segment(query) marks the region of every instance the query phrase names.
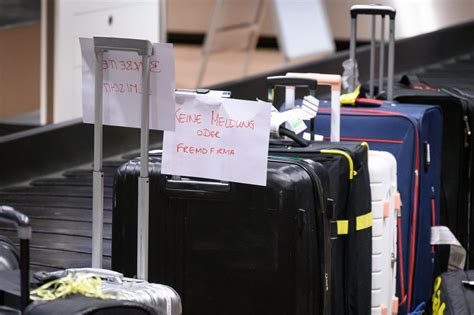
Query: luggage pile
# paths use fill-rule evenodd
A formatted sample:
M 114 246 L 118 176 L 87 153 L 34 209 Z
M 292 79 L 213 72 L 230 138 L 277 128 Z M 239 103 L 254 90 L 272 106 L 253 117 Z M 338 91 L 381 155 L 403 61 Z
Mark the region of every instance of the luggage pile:
M 112 242 L 112 271 L 102 270 L 104 174 L 102 168 L 102 117 L 97 114 L 93 182 L 94 188 L 93 269 L 41 273 L 34 276 L 40 284 L 85 272 L 100 280 L 101 294 L 88 297 L 77 295 L 48 302 L 30 302 L 28 242 L 32 232 L 27 217 L 9 207 L 0 207 L 0 219 L 16 224 L 21 242 L 21 256 L 8 240 L 0 239 L 0 256 L 5 257 L 0 276 L 15 279 L 12 269 L 21 269 L 21 288 L 1 295 L 1 302 L 33 314 L 49 314 L 74 310 L 80 313 L 127 311 L 136 314 L 328 314 L 414 314 L 424 308 L 434 313 L 470 314 L 474 310 L 473 271 L 454 270 L 474 266 L 474 256 L 469 250 L 474 237 L 470 232 L 474 224 L 471 201 L 472 148 L 471 127 L 474 104 L 474 80 L 467 75 L 462 86 L 452 78 L 459 72 L 474 70 L 474 56 L 466 56 L 431 67 L 423 73 L 408 73 L 397 83 L 394 76 L 394 39 L 396 11 L 392 7 L 376 5 L 356 5 L 351 8 L 352 23 L 349 76 L 309 73 L 291 73 L 267 78 L 268 96 L 276 111 L 286 111 L 309 104 L 318 111 L 305 121 L 308 132 L 301 135 L 288 123 L 281 122 L 269 143 L 266 186 L 199 178 L 162 174 L 163 151 L 148 151 L 148 97 L 142 97 L 141 155 L 123 164 L 116 170 L 113 185 Z M 357 19 L 358 15 L 370 15 L 375 28 L 376 17 L 381 16 L 382 33 L 379 58 L 379 83 L 375 85 L 375 34 L 372 34 L 370 79 L 366 95 L 357 86 L 355 51 Z M 144 64 L 152 52 L 148 41 L 94 38 L 97 56 L 107 50 L 135 51 L 142 56 Z M 293 92 L 286 93 L 285 104 L 277 104 L 275 97 L 281 87 L 286 90 L 303 89 L 309 96 L 296 101 Z M 433 239 L 441 225 L 450 228 L 461 244 Z M 384 80 L 385 54 L 384 24 L 386 16 L 389 20 L 388 73 Z M 331 100 L 315 100 L 315 90 L 323 86 L 330 86 Z M 208 90 L 185 91 L 191 99 L 206 94 Z M 96 91 L 96 106 L 101 113 L 102 93 Z M 103 295 L 114 293 L 124 298 L 100 300 Z M 230 98 L 230 93 L 217 93 L 216 99 Z M 99 68 L 96 78 L 103 78 Z M 352 104 L 341 108 L 340 103 Z

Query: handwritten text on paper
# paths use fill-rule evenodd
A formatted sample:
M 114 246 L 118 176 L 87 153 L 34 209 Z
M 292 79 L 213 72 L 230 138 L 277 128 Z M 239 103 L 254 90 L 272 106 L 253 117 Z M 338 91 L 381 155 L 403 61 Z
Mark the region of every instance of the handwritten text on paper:
M 176 128 L 175 132 L 164 132 L 162 174 L 198 177 L 260 185 L 266 185 L 267 164 L 271 105 L 267 103 L 194 95 L 176 96 L 175 118 Z
M 140 128 L 140 116 L 142 85 L 142 58 L 133 52 L 110 51 L 104 53 L 102 65 L 103 77 L 103 120 L 105 125 L 110 125 Z M 175 71 L 172 44 L 154 44 L 154 54 L 151 58 L 150 63 L 150 129 L 169 130 L 174 130 L 175 125 L 173 117 L 174 111 Z M 88 123 L 94 123 L 95 64 L 96 60 L 94 49 L 93 40 L 89 38 L 81 38 L 83 97 L 83 122 Z

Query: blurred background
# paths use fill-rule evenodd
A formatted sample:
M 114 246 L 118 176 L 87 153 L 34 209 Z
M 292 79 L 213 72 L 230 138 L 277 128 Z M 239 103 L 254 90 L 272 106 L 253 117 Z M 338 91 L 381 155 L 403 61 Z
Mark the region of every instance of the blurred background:
M 154 42 L 165 41 L 174 44 L 177 89 L 201 87 L 236 79 L 327 56 L 347 48 L 349 36 L 349 7 L 354 4 L 368 4 L 373 1 L 357 0 L 134 0 L 0 0 L 0 123 L 4 125 L 15 124 L 15 128 L 24 129 L 52 123 L 58 123 L 81 117 L 81 59 L 78 38 L 98 35 L 149 39 Z M 474 0 L 378 0 L 377 3 L 391 5 L 397 9 L 397 39 L 410 37 L 474 19 Z M 370 31 L 370 19 L 360 19 L 358 29 L 360 44 L 368 43 Z

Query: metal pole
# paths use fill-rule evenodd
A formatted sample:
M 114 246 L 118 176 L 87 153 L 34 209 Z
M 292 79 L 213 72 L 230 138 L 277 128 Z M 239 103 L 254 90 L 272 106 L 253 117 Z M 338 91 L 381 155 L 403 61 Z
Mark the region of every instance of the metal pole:
M 206 35 L 204 44 L 202 52 L 202 60 L 199 69 L 198 73 L 197 84 L 196 84 L 199 89 L 203 81 L 208 62 L 210 52 L 211 52 L 215 34 L 220 23 L 220 16 L 223 4 L 223 0 L 215 0 L 213 13 L 210 26 L 207 34 Z
M 351 18 L 351 27 L 350 48 L 350 58 L 352 61 L 354 65 L 354 72 L 356 71 L 355 64 L 356 60 L 355 59 L 356 44 L 357 28 L 357 18 L 355 18 L 357 17 Z M 352 82 L 350 82 L 350 84 L 349 88 L 350 92 L 354 91 L 356 87 L 356 78 L 355 73 L 352 74 Z
M 104 174 L 102 170 L 103 148 L 103 74 L 102 70 L 103 56 L 103 50 L 96 48 L 95 91 L 94 143 L 94 154 L 93 177 L 93 206 L 92 239 L 92 268 L 102 268 L 103 242 L 103 211 L 104 189 Z
M 20 265 L 21 283 L 20 287 L 21 293 L 21 306 L 22 314 L 28 305 L 30 301 L 30 279 L 29 275 L 30 271 L 29 261 L 30 263 L 29 250 L 29 239 L 20 239 Z
M 247 75 L 250 62 L 252 56 L 256 49 L 262 23 L 265 16 L 266 10 L 266 4 L 267 0 L 259 0 L 258 6 L 253 29 L 252 29 L 248 43 L 248 45 L 246 48 L 247 52 L 245 57 L 243 66 L 242 71 L 242 77 Z
M 370 58 L 370 66 L 369 91 L 369 95 L 370 97 L 374 97 L 374 83 L 375 63 L 375 36 L 376 16 L 372 14 L 371 35 Z
M 387 94 L 387 100 L 389 101 L 393 101 L 393 93 L 394 75 L 394 71 L 395 49 L 395 19 L 393 18 L 394 19 L 390 19 L 389 40 L 389 44 L 388 67 L 388 71 Z
M 166 43 L 167 41 L 167 9 L 166 0 L 159 0 L 159 42 L 162 43 Z
M 385 17 L 383 14 L 381 17 L 381 39 L 380 46 L 379 67 L 379 94 L 383 91 L 384 75 L 384 62 L 385 53 L 384 49 L 385 43 Z
M 148 159 L 149 137 L 149 113 L 150 89 L 149 91 L 150 73 L 149 69 L 150 61 L 150 56 L 142 55 L 142 80 L 141 111 L 141 126 L 140 163 L 140 175 L 138 181 L 138 210 L 137 247 L 137 277 L 144 280 L 148 280 L 148 249 L 149 227 L 149 182 Z

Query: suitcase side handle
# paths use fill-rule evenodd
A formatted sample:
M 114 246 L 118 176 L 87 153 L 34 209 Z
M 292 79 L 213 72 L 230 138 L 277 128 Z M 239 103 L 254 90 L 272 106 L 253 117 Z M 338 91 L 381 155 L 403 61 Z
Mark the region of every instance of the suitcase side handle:
M 203 180 L 195 178 L 190 178 L 178 176 L 172 176 L 166 178 L 166 189 L 175 189 L 198 190 L 205 191 L 222 192 L 226 192 L 230 191 L 230 185 L 228 182 L 220 181 Z
M 357 15 L 379 15 L 383 16 L 388 15 L 390 19 L 394 19 L 396 15 L 396 9 L 392 7 L 384 5 L 374 4 L 371 4 L 367 5 L 353 5 L 350 10 L 351 16 L 352 20 L 353 19 L 357 18 Z
M 15 225 L 20 241 L 20 272 L 21 308 L 22 312 L 26 308 L 30 301 L 29 298 L 29 263 L 30 265 L 29 256 L 29 242 L 32 233 L 29 218 L 25 215 L 11 207 L 3 205 L 4 206 L 0 206 L 0 221 L 6 222 Z
M 322 85 L 331 86 L 331 129 L 330 140 L 334 142 L 340 142 L 340 99 L 341 91 L 342 79 L 340 75 L 325 74 L 315 73 L 287 73 L 286 76 L 294 78 L 302 78 L 311 79 L 317 82 L 317 84 Z

